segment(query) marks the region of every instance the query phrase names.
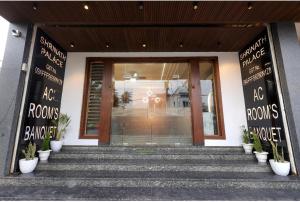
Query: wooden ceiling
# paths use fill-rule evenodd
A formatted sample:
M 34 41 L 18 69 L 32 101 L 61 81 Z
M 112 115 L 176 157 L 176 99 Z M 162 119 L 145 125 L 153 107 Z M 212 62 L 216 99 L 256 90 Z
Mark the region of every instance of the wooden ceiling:
M 249 28 L 245 29 L 223 28 L 65 28 L 43 27 L 44 30 L 60 44 L 69 51 L 101 51 L 116 52 L 120 51 L 133 52 L 138 51 L 136 52 L 174 51 L 178 52 L 183 51 L 235 51 L 239 50 L 243 47 L 256 35 L 263 29 L 261 28 Z M 70 49 L 69 45 L 70 43 L 74 43 L 75 47 Z M 146 47 L 142 47 L 145 42 Z M 108 42 L 109 48 L 106 47 Z M 182 42 L 182 48 L 180 45 Z
M 249 2 L 214 2 L 199 1 L 197 10 L 193 10 L 193 2 L 181 1 L 143 1 L 143 9 L 139 9 L 140 2 L 128 1 L 118 2 L 114 1 L 88 2 L 14 2 L 0 2 L 0 15 L 12 22 L 22 22 L 39 23 L 42 29 L 52 37 L 68 51 L 102 51 L 106 52 L 153 51 L 238 51 L 264 29 L 263 23 L 283 21 L 300 21 L 300 2 L 251 2 L 252 9 L 249 9 Z M 87 3 L 90 8 L 86 11 L 83 7 Z M 74 43 L 74 47 L 70 48 L 70 43 Z M 144 42 L 147 47 L 141 47 Z

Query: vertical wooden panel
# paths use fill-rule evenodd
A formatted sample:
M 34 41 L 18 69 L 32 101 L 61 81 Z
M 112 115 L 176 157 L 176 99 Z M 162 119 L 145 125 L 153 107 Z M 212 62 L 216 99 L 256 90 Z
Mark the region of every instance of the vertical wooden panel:
M 113 70 L 113 65 L 112 61 L 104 61 L 104 75 L 102 91 L 102 100 L 100 113 L 100 117 L 99 138 L 99 144 L 109 144 L 110 142 L 110 134 L 111 120 L 111 116 L 113 100 L 112 84 Z
M 216 99 L 217 114 L 218 122 L 217 120 L 218 125 L 218 129 L 219 133 L 218 135 L 220 138 L 221 139 L 226 139 L 225 128 L 224 124 L 223 111 L 222 97 L 220 80 L 220 76 L 218 60 L 216 60 L 214 61 L 215 83 Z
M 193 144 L 196 145 L 204 145 L 204 136 L 202 110 L 202 102 L 201 93 L 200 82 L 199 67 L 198 60 L 194 59 L 196 60 L 191 60 L 190 64 L 191 64 L 191 92 L 191 107 L 192 117 L 193 137 Z
M 80 126 L 80 133 L 79 138 L 81 139 L 85 138 L 85 133 L 86 117 L 87 105 L 88 87 L 89 83 L 90 65 L 90 59 L 88 58 L 87 57 L 86 62 L 85 73 L 84 86 L 83 90 L 84 88 L 82 103 L 81 117 Z

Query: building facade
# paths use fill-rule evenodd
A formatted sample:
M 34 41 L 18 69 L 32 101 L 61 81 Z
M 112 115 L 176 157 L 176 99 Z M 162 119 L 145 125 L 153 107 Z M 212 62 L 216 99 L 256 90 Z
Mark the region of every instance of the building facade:
M 173 146 L 240 146 L 242 142 L 240 126 L 244 125 L 256 131 L 265 142 L 272 140 L 281 143 L 287 158 L 292 162 L 292 173 L 297 174 L 300 167 L 300 117 L 299 104 L 300 47 L 297 32 L 298 27 L 300 2 L 104 2 L 35 2 L 0 2 L 0 15 L 10 21 L 8 40 L 0 76 L 0 90 L 1 174 L 6 175 L 15 171 L 15 164 L 21 148 L 30 140 L 40 142 L 46 131 L 51 131 L 55 137 L 55 127 L 51 122 L 60 112 L 70 115 L 71 122 L 64 140 L 64 145 L 101 146 L 105 145 L 132 146 L 140 145 Z

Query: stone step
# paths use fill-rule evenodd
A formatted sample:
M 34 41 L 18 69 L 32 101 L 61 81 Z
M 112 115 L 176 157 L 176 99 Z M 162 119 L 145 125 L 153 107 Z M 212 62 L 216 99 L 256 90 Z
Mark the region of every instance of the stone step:
M 300 184 L 298 180 L 291 180 L 285 181 L 273 179 L 274 180 L 248 179 L 208 179 L 173 179 L 163 178 L 159 179 L 145 178 L 142 179 L 138 178 L 123 179 L 109 178 L 75 178 L 35 177 L 6 177 L 4 178 L 0 178 L 0 186 L 12 186 L 15 188 L 18 186 L 23 186 L 34 187 L 38 188 L 51 185 L 51 187 L 66 187 L 71 188 L 79 186 L 80 187 L 89 187 L 93 188 L 100 187 L 98 188 L 109 187 L 135 187 L 158 188 L 156 187 L 165 188 L 219 188 L 217 189 L 224 188 L 228 189 L 233 188 L 242 188 L 255 189 L 259 190 L 264 188 L 275 189 L 300 190 Z
M 196 180 L 197 179 L 202 180 L 207 179 L 205 180 L 214 179 L 227 179 L 231 180 L 235 179 L 244 180 L 250 179 L 265 180 L 279 180 L 283 181 L 294 180 L 298 177 L 292 176 L 284 177 L 275 175 L 269 171 L 269 173 L 263 172 L 213 172 L 183 171 L 142 171 L 144 172 L 138 171 L 117 171 L 109 170 L 88 172 L 76 171 L 63 170 L 58 172 L 54 170 L 54 171 L 49 170 L 43 171 L 40 170 L 35 172 L 31 175 L 36 177 L 73 178 L 115 178 L 119 179 L 119 178 L 123 179 L 128 178 L 139 178 L 142 180 L 143 178 L 160 179 L 176 179 L 174 180 L 183 179 L 192 179 Z M 27 174 L 21 175 L 22 177 L 28 175 Z
M 144 163 L 135 165 L 131 163 L 100 163 L 102 164 L 96 163 L 81 163 L 83 164 L 77 163 L 39 163 L 36 170 L 54 170 L 61 171 L 63 170 L 89 172 L 96 171 L 112 170 L 117 171 L 190 171 L 213 172 L 271 172 L 270 167 L 266 165 L 252 164 L 236 164 L 219 164 L 217 163 L 209 165 L 205 165 L 186 164 L 182 165 L 178 164 L 172 165 L 174 164 L 154 164 Z
M 179 160 L 185 159 L 196 160 L 243 160 L 245 161 L 250 160 L 254 160 L 255 156 L 253 155 L 239 154 L 232 153 L 231 155 L 227 154 L 136 154 L 120 153 L 116 154 L 104 153 L 66 153 L 63 152 L 59 153 L 51 153 L 50 159 L 55 159 L 142 159 L 140 160 L 150 159 Z
M 241 164 L 246 166 L 250 164 L 257 164 L 257 162 L 254 158 L 251 160 L 237 159 L 239 160 L 223 159 L 218 159 L 217 161 L 214 159 L 132 159 L 107 159 L 99 158 L 101 159 L 93 158 L 55 158 L 56 159 L 51 158 L 48 162 L 49 163 L 65 163 L 65 164 L 69 163 L 88 164 L 92 163 L 93 164 L 110 164 L 108 163 L 117 164 L 131 164 L 136 165 L 147 164 L 168 165 L 186 165 L 184 164 L 193 165 L 212 165 L 216 164 L 233 165 Z M 40 162 L 43 163 L 45 162 Z
M 95 153 L 108 154 L 125 154 L 123 153 L 130 154 L 149 154 L 147 155 L 154 154 L 176 154 L 181 155 L 188 154 L 186 155 L 195 154 L 244 154 L 242 147 L 198 147 L 194 146 L 188 147 L 182 147 L 182 146 L 174 147 L 152 146 L 136 147 L 108 146 L 104 146 L 100 147 L 94 146 L 64 146 L 61 153 L 68 154 L 70 153 L 75 154 L 91 154 Z
M 150 201 L 185 201 L 189 200 L 198 201 L 264 201 L 299 201 L 300 199 L 299 190 L 295 189 L 274 189 L 262 188 L 258 189 L 254 188 L 216 188 L 218 187 L 209 188 L 185 187 L 181 188 L 173 187 L 154 187 L 150 188 L 146 187 L 90 187 L 86 188 L 77 186 L 71 187 L 49 186 L 36 187 L 36 186 L 25 186 L 17 186 L 13 188 L 10 186 L 0 186 L 0 200 L 8 201 L 10 200 L 14 201 L 18 200 L 23 201 L 27 200 L 30 201 L 51 201 L 55 200 L 62 201 L 122 201 L 143 201 L 141 200 Z

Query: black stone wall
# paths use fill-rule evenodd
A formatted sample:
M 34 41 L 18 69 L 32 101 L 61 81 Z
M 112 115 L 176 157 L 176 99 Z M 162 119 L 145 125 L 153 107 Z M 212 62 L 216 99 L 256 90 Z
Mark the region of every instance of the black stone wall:
M 291 22 L 287 23 L 280 23 L 272 24 L 271 27 L 274 44 L 275 52 L 278 68 L 284 103 L 287 116 L 287 120 L 289 128 L 291 141 L 295 158 L 296 167 L 299 173 L 300 169 L 300 45 L 298 40 L 296 31 L 295 24 Z
M 26 72 L 21 71 L 22 63 L 27 63 L 31 41 L 32 33 L 32 26 L 28 24 L 10 24 L 6 47 L 4 57 L 0 74 L 0 176 L 8 175 L 11 162 L 13 149 L 17 127 L 18 120 L 25 80 Z M 21 37 L 16 37 L 12 36 L 11 31 L 12 29 L 16 29 L 22 32 Z

